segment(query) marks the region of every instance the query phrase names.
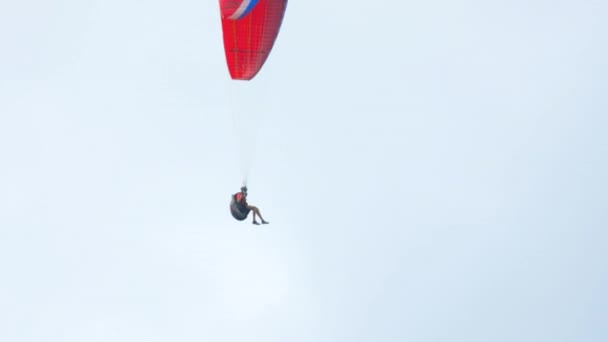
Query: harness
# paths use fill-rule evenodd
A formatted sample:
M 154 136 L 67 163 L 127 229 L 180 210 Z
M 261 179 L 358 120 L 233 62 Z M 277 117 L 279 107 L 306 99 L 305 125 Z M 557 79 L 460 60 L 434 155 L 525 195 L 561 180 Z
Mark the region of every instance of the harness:
M 247 208 L 247 204 L 243 194 L 240 192 L 233 195 L 230 207 L 232 216 L 238 220 L 245 220 L 248 215 L 250 210 Z

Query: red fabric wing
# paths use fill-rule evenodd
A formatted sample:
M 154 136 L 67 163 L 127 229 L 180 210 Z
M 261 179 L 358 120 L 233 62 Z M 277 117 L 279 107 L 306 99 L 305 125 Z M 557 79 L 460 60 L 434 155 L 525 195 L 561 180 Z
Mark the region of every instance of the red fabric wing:
M 264 64 L 273 46 L 279 31 L 287 4 L 287 0 L 259 0 L 256 6 L 246 15 L 242 19 L 232 20 L 222 14 L 223 37 L 226 59 L 231 77 L 237 80 L 250 80 L 258 73 Z M 221 14 L 229 13 L 235 5 L 235 0 L 220 0 Z

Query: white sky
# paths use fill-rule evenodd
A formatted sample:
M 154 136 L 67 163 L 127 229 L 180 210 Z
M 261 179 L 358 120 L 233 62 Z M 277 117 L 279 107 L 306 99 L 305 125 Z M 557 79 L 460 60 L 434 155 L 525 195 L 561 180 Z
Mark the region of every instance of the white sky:
M 290 1 L 276 46 L 262 72 L 251 82 L 230 81 L 225 63 L 217 1 L 20 0 L 0 2 L 0 341 L 513 341 L 607 341 L 608 289 L 608 134 L 608 3 L 588 0 L 432 1 Z M 229 196 L 241 186 L 241 160 L 236 132 L 245 132 L 253 158 L 249 175 L 250 200 L 272 224 L 261 227 L 233 220 L 228 211 Z

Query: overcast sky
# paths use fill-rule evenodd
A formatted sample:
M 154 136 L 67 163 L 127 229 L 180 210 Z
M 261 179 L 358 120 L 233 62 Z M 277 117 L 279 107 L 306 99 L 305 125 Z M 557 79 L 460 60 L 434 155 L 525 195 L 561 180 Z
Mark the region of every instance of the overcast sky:
M 277 42 L 260 75 L 250 82 L 230 81 L 225 62 L 217 0 L 147 1 L 119 0 L 0 1 L 0 341 L 126 341 L 480 341 L 607 341 L 608 305 L 608 2 L 587 0 L 332 1 L 324 0 L 290 1 Z M 240 188 L 244 169 L 247 173 L 251 203 L 258 206 L 271 225 L 259 226 L 233 220 L 228 211 L 229 196 Z

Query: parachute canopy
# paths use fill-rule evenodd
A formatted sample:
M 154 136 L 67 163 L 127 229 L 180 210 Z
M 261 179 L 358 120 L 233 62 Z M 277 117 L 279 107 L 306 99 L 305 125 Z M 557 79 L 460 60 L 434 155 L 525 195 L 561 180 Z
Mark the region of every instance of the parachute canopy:
M 224 46 L 227 64 L 232 79 L 239 80 L 249 80 L 256 76 L 264 64 L 277 38 L 288 0 L 219 0 L 223 33 Z

